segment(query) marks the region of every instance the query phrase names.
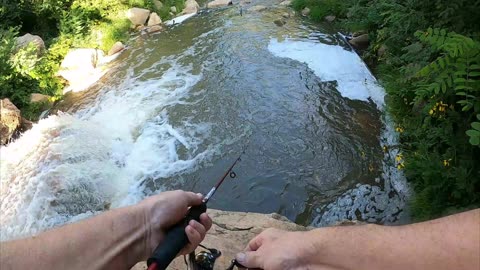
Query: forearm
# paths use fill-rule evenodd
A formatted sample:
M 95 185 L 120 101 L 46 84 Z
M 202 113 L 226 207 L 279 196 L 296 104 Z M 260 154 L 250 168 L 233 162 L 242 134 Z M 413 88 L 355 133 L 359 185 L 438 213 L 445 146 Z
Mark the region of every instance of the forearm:
M 307 238 L 314 243 L 316 253 L 309 262 L 313 265 L 328 265 L 334 268 L 347 269 L 408 269 L 412 270 L 419 269 L 423 270 L 430 269 L 480 269 L 480 263 L 479 253 L 480 247 L 480 210 L 476 210 L 432 221 L 410 225 L 394 227 L 371 225 L 352 227 L 336 227 L 320 229 L 309 232 Z
M 9 242 L 1 243 L 0 262 L 1 269 L 28 269 L 33 267 L 39 269 L 128 269 L 145 256 L 145 222 L 142 212 L 137 209 L 138 205 L 114 210 L 86 220 L 51 230 L 34 237 Z

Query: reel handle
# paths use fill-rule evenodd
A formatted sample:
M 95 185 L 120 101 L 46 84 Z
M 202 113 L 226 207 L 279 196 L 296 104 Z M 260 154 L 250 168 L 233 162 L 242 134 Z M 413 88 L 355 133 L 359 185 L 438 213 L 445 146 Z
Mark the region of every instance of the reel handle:
M 184 230 L 191 220 L 199 221 L 201 214 L 206 212 L 207 208 L 206 203 L 202 202 L 203 203 L 197 206 L 192 206 L 189 210 L 185 218 L 168 230 L 167 234 L 163 240 L 156 248 L 151 256 L 147 261 L 147 265 L 149 266 L 155 262 L 158 270 L 165 270 L 168 266 L 175 258 L 181 250 L 184 247 L 189 243 L 188 238 Z

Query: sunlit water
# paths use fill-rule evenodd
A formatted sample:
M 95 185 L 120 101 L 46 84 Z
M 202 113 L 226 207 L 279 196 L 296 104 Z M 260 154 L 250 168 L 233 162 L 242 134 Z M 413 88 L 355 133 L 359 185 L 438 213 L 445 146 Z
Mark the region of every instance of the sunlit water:
M 272 7 L 263 13 L 246 12 L 240 17 L 238 6 L 205 12 L 159 34 L 134 38 L 131 48 L 122 55 L 115 67 L 98 85 L 86 92 L 68 96 L 59 113 L 41 121 L 19 139 L 0 150 L 1 163 L 0 218 L 2 240 L 28 235 L 112 208 L 134 203 L 151 194 L 178 188 L 206 193 L 247 144 L 248 148 L 240 164 L 236 168 L 237 178 L 225 183 L 209 205 L 214 208 L 267 213 L 277 212 L 301 224 L 319 226 L 329 225 L 345 219 L 356 219 L 379 223 L 400 223 L 405 217 L 405 201 L 408 191 L 403 177 L 394 164 L 396 137 L 391 123 L 383 113 L 383 91 L 360 59 L 346 44 L 341 36 L 321 26 L 310 25 L 298 18 L 289 18 L 285 26 L 279 27 L 273 23 L 286 9 Z M 381 150 L 387 145 L 388 153 Z

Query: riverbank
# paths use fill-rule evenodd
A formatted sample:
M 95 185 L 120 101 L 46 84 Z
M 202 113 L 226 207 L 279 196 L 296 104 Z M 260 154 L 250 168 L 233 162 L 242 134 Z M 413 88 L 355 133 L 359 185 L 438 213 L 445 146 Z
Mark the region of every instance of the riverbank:
M 480 206 L 480 111 L 480 96 L 477 91 L 480 81 L 480 51 L 479 26 L 474 22 L 479 20 L 478 7 L 472 7 L 468 1 L 462 1 L 454 5 L 448 1 L 439 1 L 434 9 L 420 1 L 404 3 L 403 1 L 389 0 L 374 1 L 294 0 L 291 4 L 297 10 L 314 21 L 331 24 L 351 35 L 350 43 L 358 50 L 387 91 L 386 105 L 396 124 L 396 130 L 400 135 L 400 152 L 396 158 L 398 170 L 403 170 L 416 192 L 411 204 L 413 216 L 419 220 L 429 219 L 455 212 Z

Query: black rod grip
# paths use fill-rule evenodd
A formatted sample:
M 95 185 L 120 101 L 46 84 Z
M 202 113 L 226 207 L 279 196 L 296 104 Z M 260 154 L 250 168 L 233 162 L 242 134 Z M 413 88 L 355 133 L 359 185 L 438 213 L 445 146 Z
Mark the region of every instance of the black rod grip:
M 199 221 L 201 214 L 206 212 L 207 208 L 206 203 L 203 202 L 201 205 L 196 206 L 192 206 L 189 210 L 185 218 L 181 221 L 168 230 L 166 235 L 162 242 L 157 246 L 152 255 L 147 261 L 148 266 L 155 262 L 158 270 L 165 270 L 168 266 L 175 258 L 181 250 L 183 248 L 188 244 L 188 238 L 185 232 L 186 227 L 192 219 Z

